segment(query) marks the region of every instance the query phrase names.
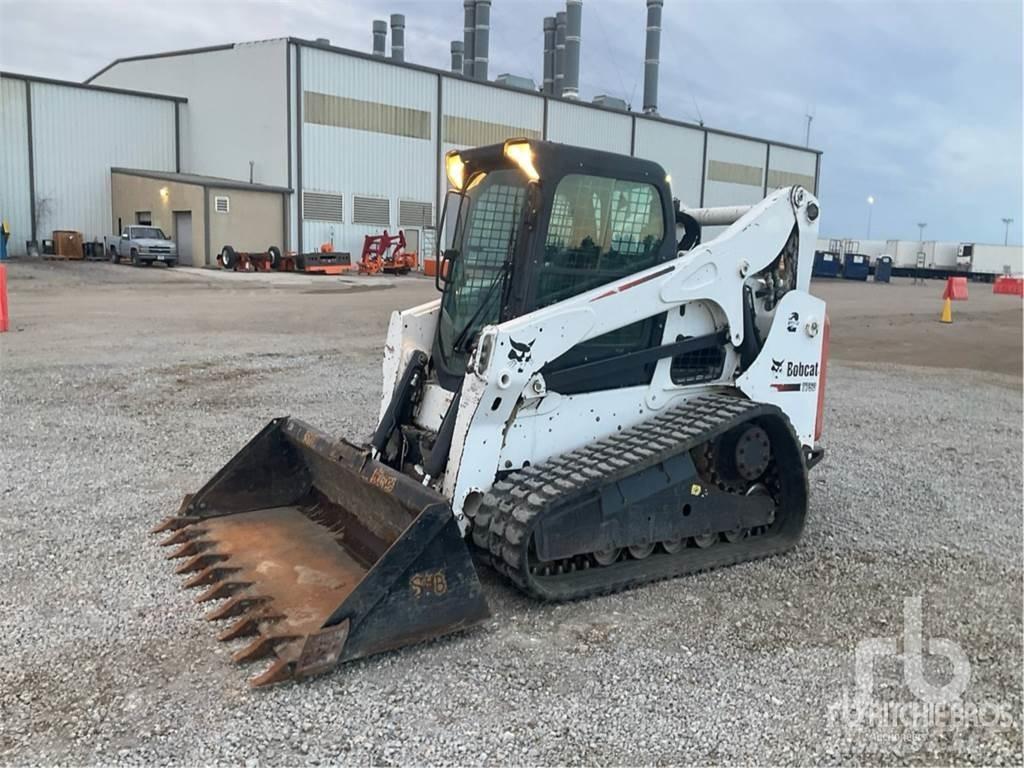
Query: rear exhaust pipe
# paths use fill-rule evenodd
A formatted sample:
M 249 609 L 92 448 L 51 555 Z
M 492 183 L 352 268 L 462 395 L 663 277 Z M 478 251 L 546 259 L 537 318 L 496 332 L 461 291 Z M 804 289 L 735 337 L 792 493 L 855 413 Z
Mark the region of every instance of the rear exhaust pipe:
M 475 16 L 475 0 L 464 0 L 464 44 L 463 75 L 468 78 L 474 77 L 474 51 L 475 29 L 476 25 Z
M 475 21 L 474 54 L 474 79 L 485 81 L 488 79 L 489 26 L 491 0 L 476 0 L 474 11 Z
M 751 205 L 729 206 L 685 209 L 681 211 L 697 221 L 701 226 L 727 226 L 735 223 L 752 209 Z
M 565 11 L 556 13 L 555 45 L 554 66 L 554 96 L 563 96 L 565 72 L 566 28 L 567 21 Z
M 372 52 L 374 56 L 384 57 L 386 53 L 387 21 L 379 20 L 372 21 L 373 43 L 373 47 Z
M 451 42 L 451 71 L 462 75 L 464 66 L 464 42 L 455 40 Z
M 660 55 L 660 42 L 662 23 L 662 12 L 663 0 L 647 0 L 647 16 L 643 112 L 647 114 L 657 114 L 659 65 Z
M 403 14 L 391 14 L 390 19 L 391 33 L 392 37 L 391 42 L 391 59 L 398 62 L 403 62 L 405 58 L 404 49 L 405 17 Z
M 547 95 L 552 95 L 554 91 L 554 67 L 555 45 L 555 30 L 556 22 L 555 17 L 545 17 L 543 21 L 544 47 L 543 70 L 543 93 Z
M 571 99 L 577 99 L 579 94 L 579 84 L 580 62 L 582 12 L 582 0 L 567 0 L 565 47 L 565 68 L 563 86 L 563 97 Z

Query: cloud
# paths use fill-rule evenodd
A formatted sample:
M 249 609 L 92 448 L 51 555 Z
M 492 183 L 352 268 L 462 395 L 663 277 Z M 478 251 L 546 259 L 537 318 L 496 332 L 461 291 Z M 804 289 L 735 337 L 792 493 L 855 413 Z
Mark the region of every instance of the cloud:
M 916 220 L 929 220 L 928 234 L 939 239 L 1002 242 L 1002 215 L 1023 219 L 1022 165 L 1022 4 L 1019 0 L 960 2 L 853 0 L 665 0 L 660 103 L 662 114 L 782 141 L 803 144 L 808 109 L 814 114 L 810 144 L 823 150 L 822 179 L 823 232 L 835 236 L 864 237 L 866 195 L 877 196 L 872 233 L 884 237 L 916 237 Z M 461 0 L 146 0 L 4 0 L 0 26 L 0 66 L 6 69 L 80 81 L 118 56 L 284 36 L 327 37 L 340 46 L 369 50 L 371 20 L 398 11 L 407 17 L 407 59 L 446 70 L 450 40 L 462 38 L 463 13 Z M 639 109 L 642 94 L 645 9 L 643 0 L 585 0 L 580 88 L 585 99 L 601 93 L 622 97 Z M 491 70 L 541 78 L 542 18 L 560 9 L 557 0 L 492 0 Z

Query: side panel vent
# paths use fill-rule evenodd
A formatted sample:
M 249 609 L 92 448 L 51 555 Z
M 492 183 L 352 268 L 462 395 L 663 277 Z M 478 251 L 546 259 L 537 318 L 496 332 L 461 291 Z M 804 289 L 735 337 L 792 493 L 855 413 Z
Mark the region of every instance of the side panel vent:
M 357 224 L 364 224 L 385 227 L 390 226 L 390 207 L 388 199 L 354 196 L 353 201 L 353 222 Z
M 433 210 L 432 203 L 417 202 L 415 201 L 399 200 L 399 226 L 404 227 L 418 227 L 425 228 L 434 226 L 433 217 Z
M 337 222 L 343 222 L 343 196 L 339 194 L 307 191 L 303 193 L 303 219 Z

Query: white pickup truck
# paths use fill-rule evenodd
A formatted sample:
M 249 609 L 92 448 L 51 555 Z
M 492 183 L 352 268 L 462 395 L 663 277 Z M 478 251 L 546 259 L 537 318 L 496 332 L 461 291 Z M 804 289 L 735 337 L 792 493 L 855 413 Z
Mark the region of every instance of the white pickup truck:
M 131 225 L 126 227 L 120 236 L 104 236 L 104 250 L 112 262 L 119 263 L 122 258 L 137 266 L 142 265 L 150 266 L 154 261 L 165 263 L 169 268 L 176 265 L 178 256 L 175 242 L 166 236 L 160 228 L 147 225 Z

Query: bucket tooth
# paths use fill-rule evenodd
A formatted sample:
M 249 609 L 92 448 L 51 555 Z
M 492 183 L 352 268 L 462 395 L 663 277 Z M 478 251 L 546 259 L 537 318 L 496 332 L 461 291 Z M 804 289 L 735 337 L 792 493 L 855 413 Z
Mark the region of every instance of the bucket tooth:
M 218 635 L 217 639 L 222 642 L 253 635 L 259 633 L 259 628 L 256 619 L 247 616 L 238 619 L 229 627 Z
M 200 554 L 202 552 L 209 549 L 211 545 L 207 542 L 186 542 L 179 547 L 166 557 L 169 560 L 176 560 L 182 557 L 189 557 Z
M 295 640 L 295 637 L 284 637 L 268 635 L 260 635 L 246 646 L 233 654 L 232 659 L 235 663 L 249 663 L 273 655 L 278 645 Z
M 184 574 L 202 570 L 210 567 L 218 563 L 225 561 L 228 557 L 212 552 L 207 552 L 200 554 L 196 554 L 184 563 L 176 568 L 175 572 L 178 574 Z M 186 584 L 186 587 L 190 585 Z
M 176 531 L 187 526 L 199 521 L 200 518 L 192 516 L 170 516 L 165 518 L 150 531 L 153 534 L 169 531 Z
M 250 596 L 238 595 L 231 598 L 222 605 L 205 615 L 207 621 L 213 621 L 237 616 L 241 614 L 251 607 L 262 604 L 266 599 L 262 597 L 256 597 Z
M 276 658 L 264 672 L 251 678 L 250 683 L 250 687 L 259 687 L 284 682 L 293 679 L 295 663 L 281 658 Z
M 184 582 L 183 587 L 189 589 L 194 587 L 215 584 L 228 575 L 236 572 L 240 569 L 233 568 L 221 567 L 213 565 L 204 568 L 190 577 Z
M 215 584 L 198 596 L 195 600 L 196 603 L 202 603 L 217 599 L 228 597 L 251 585 L 252 584 L 241 582 L 232 582 L 228 581 Z
M 165 539 L 159 542 L 160 546 L 171 546 L 177 544 L 182 544 L 195 539 L 206 532 L 201 529 L 195 529 L 181 528 Z

